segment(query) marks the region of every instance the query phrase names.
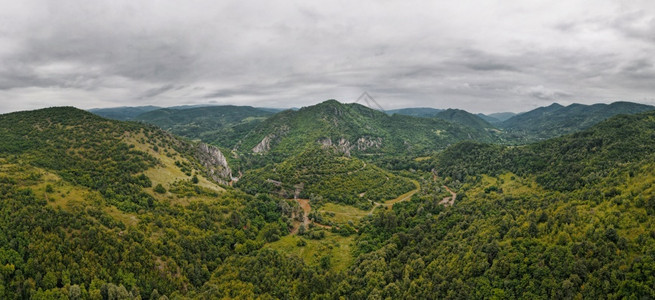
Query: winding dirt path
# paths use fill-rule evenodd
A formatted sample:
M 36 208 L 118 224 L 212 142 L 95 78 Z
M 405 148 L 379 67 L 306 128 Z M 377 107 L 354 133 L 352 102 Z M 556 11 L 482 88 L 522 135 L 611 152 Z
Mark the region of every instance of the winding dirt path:
M 445 185 L 442 186 L 452 195 L 450 197 L 446 197 L 442 199 L 439 203 L 439 204 L 443 204 L 445 206 L 453 206 L 456 199 L 457 194 L 451 190 Z M 437 171 L 433 168 L 431 172 L 432 173 L 433 181 L 437 182 L 438 175 L 437 177 Z
M 331 230 L 332 226 L 320 224 L 309 219 L 309 215 L 311 212 L 311 207 L 309 199 L 303 199 L 295 198 L 295 199 L 303 210 L 303 221 L 301 222 L 295 220 L 295 215 L 293 215 L 294 218 L 293 227 L 290 233 L 292 236 L 297 234 L 301 224 L 308 228 L 309 224 L 313 224 L 315 226 Z M 412 180 L 416 187 L 415 189 L 411 191 L 401 195 L 394 199 L 387 201 L 384 203 L 373 202 L 374 206 L 369 212 L 369 215 L 372 214 L 377 207 L 382 206 L 386 208 L 391 208 L 394 204 L 409 200 L 415 194 L 420 190 L 420 185 L 416 180 Z M 453 201 L 454 201 L 455 196 L 454 194 Z
M 301 224 L 305 226 L 306 229 L 311 221 L 310 221 L 308 216 L 311 211 L 311 207 L 309 203 L 309 199 L 301 199 L 295 198 L 296 202 L 297 201 L 301 208 L 303 212 L 303 221 L 301 222 L 295 220 L 296 215 L 292 216 L 294 217 L 294 225 L 290 233 L 293 235 L 297 234 L 300 226 Z
M 401 202 L 409 200 L 416 193 L 420 190 L 420 186 L 418 182 L 414 180 L 411 181 L 416 185 L 416 189 L 401 195 L 394 199 L 390 200 L 387 201 L 383 203 L 373 202 L 374 206 L 372 208 L 369 212 L 369 215 L 373 213 L 377 207 L 382 206 L 386 208 L 390 208 L 391 207 L 395 204 Z
M 307 230 L 309 225 L 312 222 L 315 226 L 327 229 L 331 229 L 333 227 L 326 225 L 320 224 L 309 219 L 309 215 L 311 212 L 311 207 L 309 199 L 303 199 L 295 198 L 295 199 L 303 210 L 303 222 L 294 221 L 294 226 L 291 231 L 290 234 L 294 235 L 297 234 L 301 224 L 305 226 Z
M 443 204 L 445 206 L 452 206 L 454 203 L 456 199 L 457 194 L 451 190 L 445 185 L 442 186 L 451 194 L 451 197 L 446 197 L 442 199 L 439 203 L 439 204 Z

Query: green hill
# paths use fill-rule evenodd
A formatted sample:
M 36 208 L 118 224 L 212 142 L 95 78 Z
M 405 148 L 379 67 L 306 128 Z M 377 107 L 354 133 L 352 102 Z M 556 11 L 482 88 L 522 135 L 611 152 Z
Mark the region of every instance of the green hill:
M 497 125 L 505 130 L 516 139 L 526 142 L 546 139 L 572 133 L 589 127 L 615 115 L 622 114 L 633 114 L 655 109 L 655 107 L 647 105 L 627 102 L 616 102 L 611 104 L 597 104 L 591 105 L 573 104 L 565 107 L 555 103 L 547 107 L 543 107 L 511 117 Z
M 341 152 L 362 158 L 390 156 L 421 155 L 435 151 L 462 140 L 499 141 L 499 137 L 496 133 L 469 127 L 439 119 L 420 118 L 395 114 L 391 116 L 358 104 L 342 104 L 332 99 L 313 106 L 304 107 L 297 111 L 284 111 L 273 116 L 259 124 L 239 142 L 239 152 L 247 156 L 252 154 L 278 162 L 299 153 L 305 146 L 314 144 L 335 145 Z
M 248 172 L 239 181 L 237 186 L 248 193 L 267 192 L 275 192 L 286 198 L 296 196 L 302 198 L 310 198 L 310 196 L 319 196 L 328 201 L 370 208 L 371 201 L 381 202 L 395 198 L 415 188 L 414 184 L 410 181 L 392 174 L 366 162 L 340 154 L 335 147 L 327 147 L 311 146 L 301 153 L 288 159 L 281 163 Z
M 436 114 L 435 117 L 441 119 L 451 122 L 456 123 L 479 130 L 483 131 L 487 129 L 492 129 L 495 127 L 480 117 L 476 115 L 470 113 L 463 110 L 455 109 L 447 109 Z
M 148 112 L 137 116 L 135 120 L 152 124 L 178 135 L 193 139 L 199 139 L 205 142 L 222 146 L 228 148 L 232 148 L 241 136 L 245 135 L 251 129 L 273 113 L 266 110 L 245 106 L 209 106 L 205 107 L 183 108 L 176 109 L 172 108 L 161 109 Z
M 354 298 L 374 294 L 384 297 L 401 298 L 411 296 L 419 298 L 506 298 L 511 299 L 570 298 L 587 299 L 610 298 L 654 298 L 655 240 L 653 234 L 655 227 L 655 112 L 617 116 L 579 133 L 522 147 L 507 147 L 465 142 L 449 148 L 438 156 L 434 167 L 439 176 L 426 176 L 422 182 L 423 190 L 409 204 L 394 206 L 393 212 L 377 215 L 361 233 L 358 243 L 370 250 L 360 256 L 352 269 L 352 277 L 361 279 L 348 281 Z M 444 208 L 438 205 L 432 181 L 437 186 L 445 184 L 457 192 L 457 199 L 452 207 Z M 387 241 L 372 246 L 382 239 Z
M 220 172 L 215 160 L 204 160 L 208 147 L 187 143 L 151 126 L 108 120 L 77 109 L 64 107 L 0 115 L 0 238 L 0 299 L 66 299 L 70 296 L 74 298 L 109 299 L 140 297 L 148 299 L 153 295 L 191 294 L 200 289 L 220 261 L 232 255 L 256 250 L 264 243 L 288 232 L 284 216 L 277 206 L 279 202 L 265 196 L 255 198 L 215 183 L 207 168 Z M 214 158 L 217 153 L 215 149 L 210 151 Z
M 492 133 L 438 119 L 386 114 L 360 106 L 328 101 L 315 106 L 278 113 L 254 126 L 239 144 L 239 156 L 267 158 L 263 166 L 246 171 L 236 184 L 226 160 L 217 148 L 183 139 L 145 123 L 112 121 L 75 108 L 54 108 L 0 115 L 0 299 L 182 299 L 606 299 L 655 299 L 655 111 L 614 116 L 576 133 L 521 146 L 506 146 L 475 142 L 472 136 L 496 141 Z M 288 198 L 295 196 L 335 202 L 311 207 L 313 216 L 335 221 L 332 227 L 312 223 L 301 233 L 299 216 L 306 209 Z M 422 168 L 407 168 L 390 172 L 368 158 L 389 155 L 403 163 L 421 162 Z M 394 199 L 367 211 L 350 206 L 366 207 L 371 202 Z M 548 114 L 563 108 L 555 106 L 541 110 Z M 429 156 L 407 156 L 414 153 L 433 153 Z
M 124 121 L 131 120 L 141 114 L 151 111 L 155 110 L 160 109 L 160 107 L 154 106 L 141 106 L 137 107 L 125 107 L 107 108 L 103 108 L 89 109 L 88 111 L 100 116 L 111 119 Z

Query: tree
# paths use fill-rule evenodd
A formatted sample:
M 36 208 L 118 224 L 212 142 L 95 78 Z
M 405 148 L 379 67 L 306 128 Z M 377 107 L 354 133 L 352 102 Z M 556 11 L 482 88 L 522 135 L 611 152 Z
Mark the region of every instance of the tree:
M 166 193 L 166 189 L 164 188 L 162 184 L 157 184 L 153 190 L 155 192 L 160 193 L 158 194 L 162 194 Z
M 69 299 L 73 300 L 80 299 L 82 295 L 81 290 L 79 285 L 73 285 L 69 287 Z

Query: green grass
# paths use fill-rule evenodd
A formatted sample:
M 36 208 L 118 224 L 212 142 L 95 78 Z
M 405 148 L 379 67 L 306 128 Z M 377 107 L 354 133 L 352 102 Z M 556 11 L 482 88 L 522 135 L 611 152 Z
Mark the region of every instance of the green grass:
M 124 140 L 127 144 L 134 145 L 137 150 L 145 152 L 151 155 L 159 160 L 162 163 L 143 172 L 152 182 L 152 187 L 144 190 L 160 201 L 172 200 L 172 203 L 176 204 L 187 205 L 190 201 L 171 196 L 170 191 L 163 195 L 154 192 L 152 188 L 158 184 L 162 184 L 168 191 L 175 181 L 188 179 L 192 178 L 180 170 L 175 164 L 176 160 L 188 162 L 188 160 L 171 148 L 167 149 L 171 156 L 165 155 L 162 148 L 159 152 L 154 151 L 151 146 L 140 142 L 141 139 L 147 138 L 143 133 L 124 137 Z M 225 191 L 218 185 L 210 181 L 203 176 L 198 176 L 199 181 L 198 185 L 218 192 Z
M 312 240 L 296 235 L 288 235 L 275 242 L 270 243 L 265 246 L 289 255 L 295 255 L 301 258 L 306 264 L 313 265 L 319 265 L 322 257 L 326 255 L 330 257 L 330 269 L 337 271 L 344 270 L 350 265 L 353 259 L 351 249 L 354 240 L 354 236 L 346 237 L 328 232 L 326 232 L 326 237 L 321 240 Z M 297 244 L 300 239 L 305 240 L 306 246 L 298 246 Z
M 327 203 L 318 210 L 323 216 L 325 220 L 326 219 L 335 223 L 342 224 L 352 221 L 356 225 L 358 225 L 360 219 L 365 216 L 368 215 L 369 211 L 363 210 L 352 206 L 332 203 Z M 331 216 L 332 213 L 335 216 Z

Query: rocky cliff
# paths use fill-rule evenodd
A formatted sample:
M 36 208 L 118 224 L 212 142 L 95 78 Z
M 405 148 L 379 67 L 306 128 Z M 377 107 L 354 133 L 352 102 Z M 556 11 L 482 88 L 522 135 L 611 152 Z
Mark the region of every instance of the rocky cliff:
M 232 176 L 232 172 L 225 157 L 220 150 L 216 147 L 202 143 L 200 143 L 196 153 L 196 157 L 205 168 L 207 171 L 207 175 L 215 181 L 222 184 L 226 184 L 233 179 Z

